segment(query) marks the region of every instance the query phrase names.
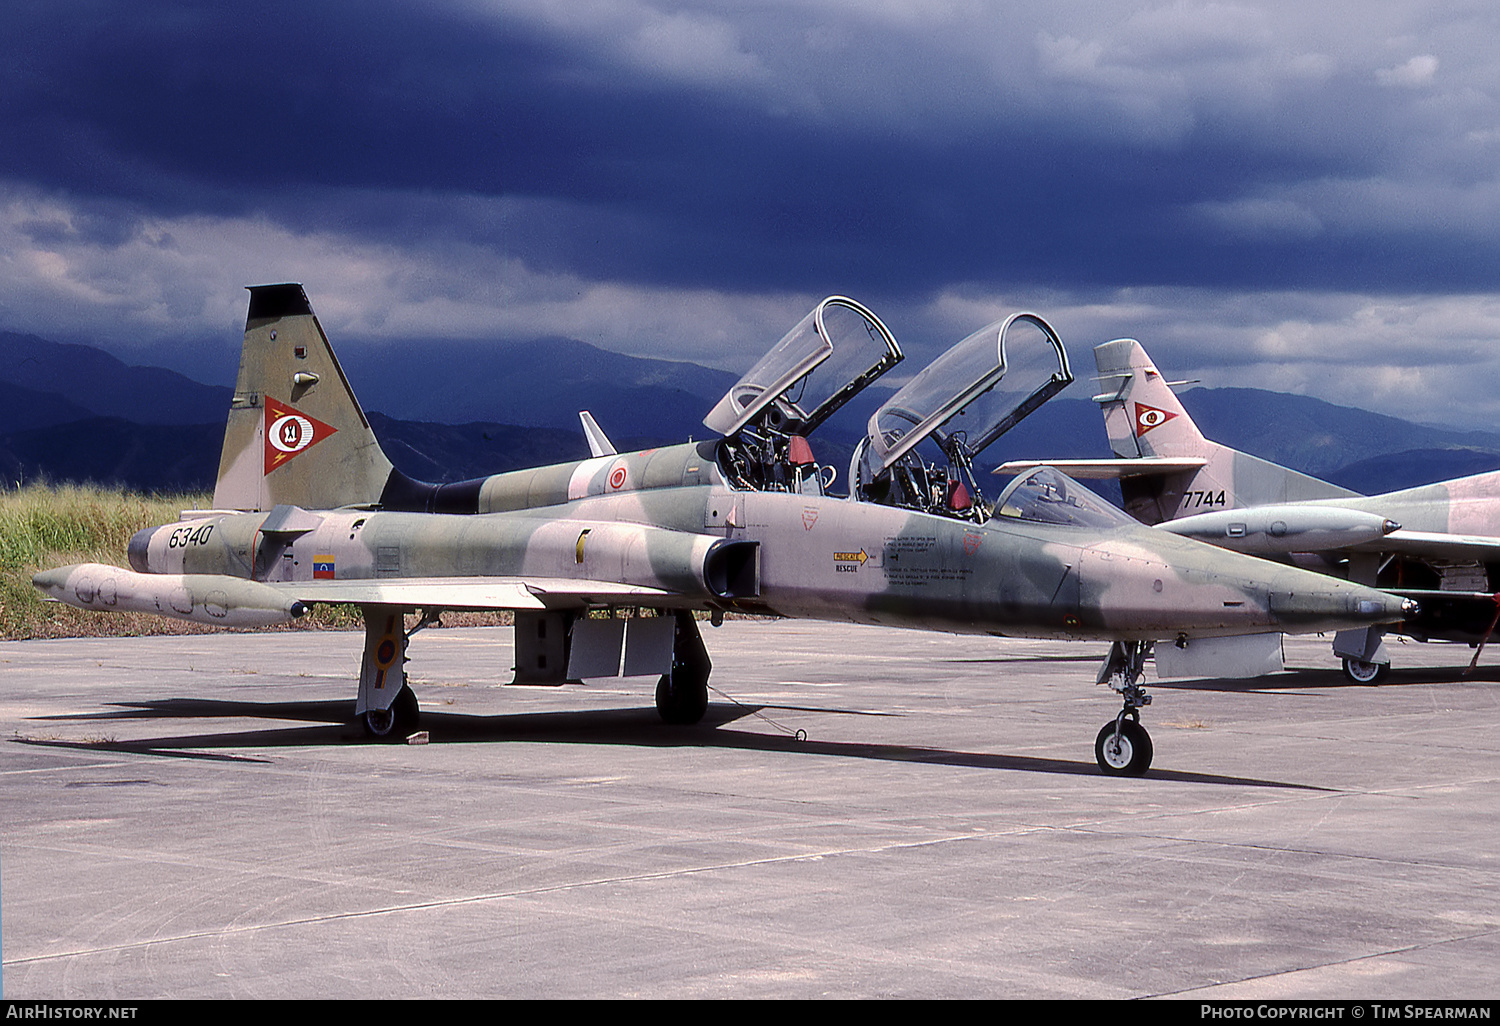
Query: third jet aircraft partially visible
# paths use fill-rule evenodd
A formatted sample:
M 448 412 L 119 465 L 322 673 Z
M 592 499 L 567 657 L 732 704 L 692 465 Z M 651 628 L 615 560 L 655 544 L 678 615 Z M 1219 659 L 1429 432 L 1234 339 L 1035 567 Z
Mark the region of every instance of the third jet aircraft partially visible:
M 615 676 L 655 676 L 657 709 L 668 722 L 695 723 L 705 712 L 710 663 L 693 611 L 718 622 L 727 610 L 1003 636 L 1091 639 L 1117 643 L 1104 675 L 1125 702 L 1096 738 L 1095 759 L 1107 774 L 1140 774 L 1151 761 L 1151 742 L 1139 721 L 1141 663 L 1155 640 L 1191 647 L 1238 635 L 1358 628 L 1407 616 L 1407 602 L 1374 589 L 1231 552 L 1141 526 L 1061 473 L 1038 468 L 986 502 L 972 476 L 972 457 L 998 433 L 1071 379 L 1061 342 L 1041 318 L 1024 314 L 975 333 L 955 368 L 920 375 L 879 412 L 851 467 L 848 496 L 834 495 L 837 469 L 817 462 L 808 435 L 902 357 L 893 336 L 871 311 L 841 296 L 824 300 L 729 391 L 704 422 L 721 437 L 640 452 L 616 453 L 596 425 L 588 424 L 593 458 L 450 484 L 414 482 L 386 459 L 299 284 L 252 287 L 239 374 L 227 423 L 213 510 L 185 512 L 180 522 L 139 532 L 129 545 L 130 570 L 91 563 L 38 573 L 34 583 L 51 597 L 88 609 L 138 609 L 205 623 L 252 624 L 293 620 L 311 603 L 354 603 L 364 615 L 365 641 L 354 713 L 374 737 L 397 739 L 417 729 L 418 707 L 404 671 L 409 636 L 448 609 L 501 609 L 515 612 L 516 681 L 536 684 Z M 1051 369 L 1016 389 L 1006 356 L 1025 338 Z M 928 464 L 916 450 L 936 444 L 947 464 Z M 980 414 L 981 398 L 997 396 L 1000 409 Z
M 1381 634 L 1387 629 L 1418 640 L 1459 641 L 1481 648 L 1500 618 L 1500 471 L 1367 497 L 1206 439 L 1138 341 L 1121 338 L 1095 347 L 1101 406 L 1115 460 L 1059 460 L 1048 464 L 1084 478 L 1119 477 L 1126 509 L 1140 521 L 1231 549 L 1287 561 L 1417 599 L 1418 610 L 1395 625 L 1345 629 L 1336 633 L 1333 647 L 1349 680 L 1366 684 L 1384 679 L 1391 660 Z M 1034 464 L 1018 462 L 1001 469 L 1021 472 Z

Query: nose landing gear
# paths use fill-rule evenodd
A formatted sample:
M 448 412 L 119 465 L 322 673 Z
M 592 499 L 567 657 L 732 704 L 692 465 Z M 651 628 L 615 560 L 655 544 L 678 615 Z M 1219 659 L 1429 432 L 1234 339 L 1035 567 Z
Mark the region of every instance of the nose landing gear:
M 1151 649 L 1151 642 L 1115 642 L 1097 681 L 1106 683 L 1123 697 L 1123 708 L 1114 720 L 1104 725 L 1096 738 L 1095 747 L 1096 762 L 1105 774 L 1119 776 L 1141 776 L 1150 766 L 1154 752 L 1149 734 L 1140 723 L 1139 709 L 1152 703 L 1150 697 L 1139 684 L 1144 675 L 1144 662 Z
M 1108 775 L 1137 776 L 1144 774 L 1149 767 L 1153 754 L 1153 747 L 1149 735 L 1136 719 L 1127 719 L 1124 710 L 1115 722 L 1106 723 L 1096 738 L 1095 747 L 1096 760 L 1102 771 Z

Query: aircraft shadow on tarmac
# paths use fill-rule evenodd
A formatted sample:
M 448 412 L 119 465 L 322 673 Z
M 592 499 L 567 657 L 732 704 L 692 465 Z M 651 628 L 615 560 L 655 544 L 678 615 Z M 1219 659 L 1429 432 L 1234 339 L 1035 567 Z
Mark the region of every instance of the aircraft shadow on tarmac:
M 1149 679 L 1147 688 L 1212 691 L 1261 691 L 1272 692 L 1296 689 L 1333 689 L 1452 683 L 1500 683 L 1500 665 L 1482 665 L 1467 673 L 1467 664 L 1440 667 L 1396 667 L 1378 684 L 1351 682 L 1338 668 L 1289 666 L 1285 672 L 1255 678 Z M 1042 654 L 1031 656 L 952 658 L 942 661 L 955 664 L 1004 666 L 1008 664 L 1081 662 L 1098 664 L 1101 660 L 1097 654 L 1075 655 Z
M 968 665 L 998 665 L 1030 663 L 1044 663 L 1048 664 L 1076 662 L 1100 664 L 1104 658 L 1096 651 L 1088 654 L 1078 655 L 1065 655 L 1045 654 L 1014 656 L 950 658 L 940 661 L 946 663 Z
M 1338 668 L 1289 667 L 1286 672 L 1251 678 L 1160 679 L 1149 682 L 1150 689 L 1184 690 L 1218 692 L 1257 692 L 1270 694 L 1294 692 L 1336 692 L 1347 689 L 1368 688 L 1387 689 L 1408 686 L 1443 684 L 1493 684 L 1500 681 L 1500 666 L 1478 666 L 1472 674 L 1466 673 L 1466 666 L 1456 665 L 1441 667 L 1426 667 L 1392 668 L 1385 679 L 1377 684 L 1351 682 Z
M 433 745 L 520 742 L 672 748 L 713 748 L 1070 775 L 1102 776 L 1095 762 L 964 751 L 884 743 L 813 740 L 786 733 L 770 734 L 725 728 L 738 720 L 772 711 L 798 711 L 798 707 L 712 702 L 702 721 L 694 726 L 664 725 L 654 707 L 557 712 L 537 712 L 483 716 L 424 710 L 421 723 Z M 317 725 L 168 736 L 135 740 L 70 741 L 16 737 L 15 742 L 38 746 L 220 761 L 266 762 L 260 757 L 226 754 L 224 750 L 331 746 L 366 740 L 361 730 L 349 722 L 350 702 L 257 702 L 172 699 L 151 702 L 118 703 L 112 712 L 43 717 L 37 719 L 100 722 L 245 718 L 295 720 Z M 1151 769 L 1146 776 L 1154 780 L 1323 791 L 1329 789 L 1306 784 L 1233 776 Z M 803 709 L 811 712 L 862 715 L 857 710 Z

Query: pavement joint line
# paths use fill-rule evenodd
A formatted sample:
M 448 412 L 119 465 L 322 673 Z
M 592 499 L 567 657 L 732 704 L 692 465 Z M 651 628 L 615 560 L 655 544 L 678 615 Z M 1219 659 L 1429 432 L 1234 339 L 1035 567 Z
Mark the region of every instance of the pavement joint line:
M 9 967 L 67 958 L 152 947 L 158 945 L 286 928 L 499 901 L 604 886 L 655 881 L 722 871 L 793 863 L 847 855 L 877 854 L 888 851 L 932 846 L 957 841 L 971 841 L 987 835 L 964 834 L 859 848 L 833 849 L 656 872 L 629 874 L 568 883 L 411 903 L 223 928 L 215 930 L 200 930 L 130 942 L 6 959 L 0 964 Z
M 1370 862 L 1381 865 L 1403 866 L 1433 870 L 1469 872 L 1490 872 L 1484 867 L 1455 865 L 1433 861 L 1385 858 L 1358 853 L 1241 842 L 1232 842 L 1199 837 L 1182 837 L 1170 834 L 1159 834 L 1141 831 L 1119 833 L 1076 826 L 1060 826 L 1051 828 L 1060 832 L 1074 832 L 1096 837 L 1116 839 L 1130 838 L 1163 841 L 1235 850 L 1244 850 L 1345 860 Z M 1148 857 L 1170 861 L 1184 861 L 1168 854 L 1154 853 Z
M 117 768 L 120 764 L 119 760 L 106 762 L 69 764 L 54 766 L 0 771 L 0 777 L 6 777 L 57 772 L 75 772 L 81 770 L 103 768 Z
M 473 645 L 422 645 L 431 727 L 455 727 L 451 746 L 370 746 L 348 728 L 346 675 L 226 674 L 226 663 L 325 669 L 326 638 L 295 644 L 230 636 L 177 647 L 149 637 L 100 661 L 141 664 L 140 671 L 98 669 L 81 645 L 0 646 L 6 684 L 0 774 L 5 803 L 6 941 L 13 986 L 54 993 L 81 986 L 170 995 L 598 997 L 1097 997 L 1259 1001 L 1386 992 L 1466 999 L 1500 977 L 1487 953 L 1500 945 L 1500 850 L 1493 845 L 1500 747 L 1500 683 L 1436 679 L 1437 686 L 1347 688 L 1322 639 L 1287 639 L 1305 675 L 1273 679 L 1266 690 L 1191 680 L 1157 698 L 1158 766 L 1138 780 L 1099 775 L 1088 746 L 1105 714 L 1077 644 L 1034 642 L 1037 659 L 947 658 L 997 654 L 990 639 L 788 625 L 707 639 L 726 690 L 712 698 L 720 721 L 659 737 L 649 698 L 635 686 L 609 689 L 506 689 L 490 680 Z M 1414 645 L 1400 659 L 1409 680 L 1433 681 L 1453 655 Z M 110 723 L 81 713 L 195 697 L 195 704 Z M 333 727 L 299 732 L 306 717 L 261 717 L 303 704 Z M 189 651 L 197 676 L 150 668 Z M 799 745 L 768 719 L 830 736 Z M 767 648 L 806 668 L 762 672 Z M 836 673 L 842 691 L 786 684 Z M 496 952 L 514 956 L 514 973 L 494 974 Z M 765 706 L 766 719 L 745 717 L 736 705 Z M 633 938 L 659 938 L 618 960 Z
M 862 855 L 1040 832 L 1073 832 L 1098 836 L 1118 836 L 1080 826 L 1032 826 L 999 832 L 966 833 L 856 848 L 841 848 L 648 873 L 630 874 L 538 887 L 405 904 L 209 930 L 194 931 L 122 944 L 93 947 L 4 960 L 4 966 L 18 966 L 58 959 L 152 947 L 156 945 L 258 932 L 269 930 L 484 903 L 587 888 L 662 880 L 760 866 L 771 866 L 848 855 Z M 1490 928 L 1463 935 L 1312 965 L 1146 997 L 1170 997 L 1218 987 L 1384 957 L 1453 942 L 1500 934 L 1500 929 Z M 1376 859 L 1354 853 L 1336 853 L 1307 849 L 1227 842 L 1135 832 L 1131 836 L 1233 849 L 1246 849 L 1409 865 L 1426 868 L 1453 868 L 1431 863 Z M 120 851 L 74 846 L 68 850 L 87 850 L 120 856 Z M 1171 855 L 1157 854 L 1156 858 L 1171 861 Z M 153 856 L 139 855 L 135 857 L 150 860 Z

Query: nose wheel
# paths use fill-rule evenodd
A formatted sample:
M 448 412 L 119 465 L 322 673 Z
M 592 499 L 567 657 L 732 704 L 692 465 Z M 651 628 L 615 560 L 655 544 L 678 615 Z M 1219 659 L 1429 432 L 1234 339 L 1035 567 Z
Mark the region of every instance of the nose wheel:
M 1144 774 L 1149 767 L 1153 756 L 1153 746 L 1149 735 L 1136 719 L 1126 718 L 1124 711 L 1117 721 L 1105 724 L 1096 738 L 1095 747 L 1096 762 L 1105 774 L 1119 776 L 1138 776 Z
M 1104 725 L 1096 738 L 1095 747 L 1096 762 L 1105 774 L 1116 776 L 1141 776 L 1149 769 L 1154 752 L 1150 736 L 1140 722 L 1139 709 L 1152 703 L 1151 698 L 1139 684 L 1144 675 L 1144 662 L 1151 649 L 1151 642 L 1115 642 L 1098 679 L 1098 683 L 1106 683 L 1123 697 L 1123 708 L 1114 720 Z

